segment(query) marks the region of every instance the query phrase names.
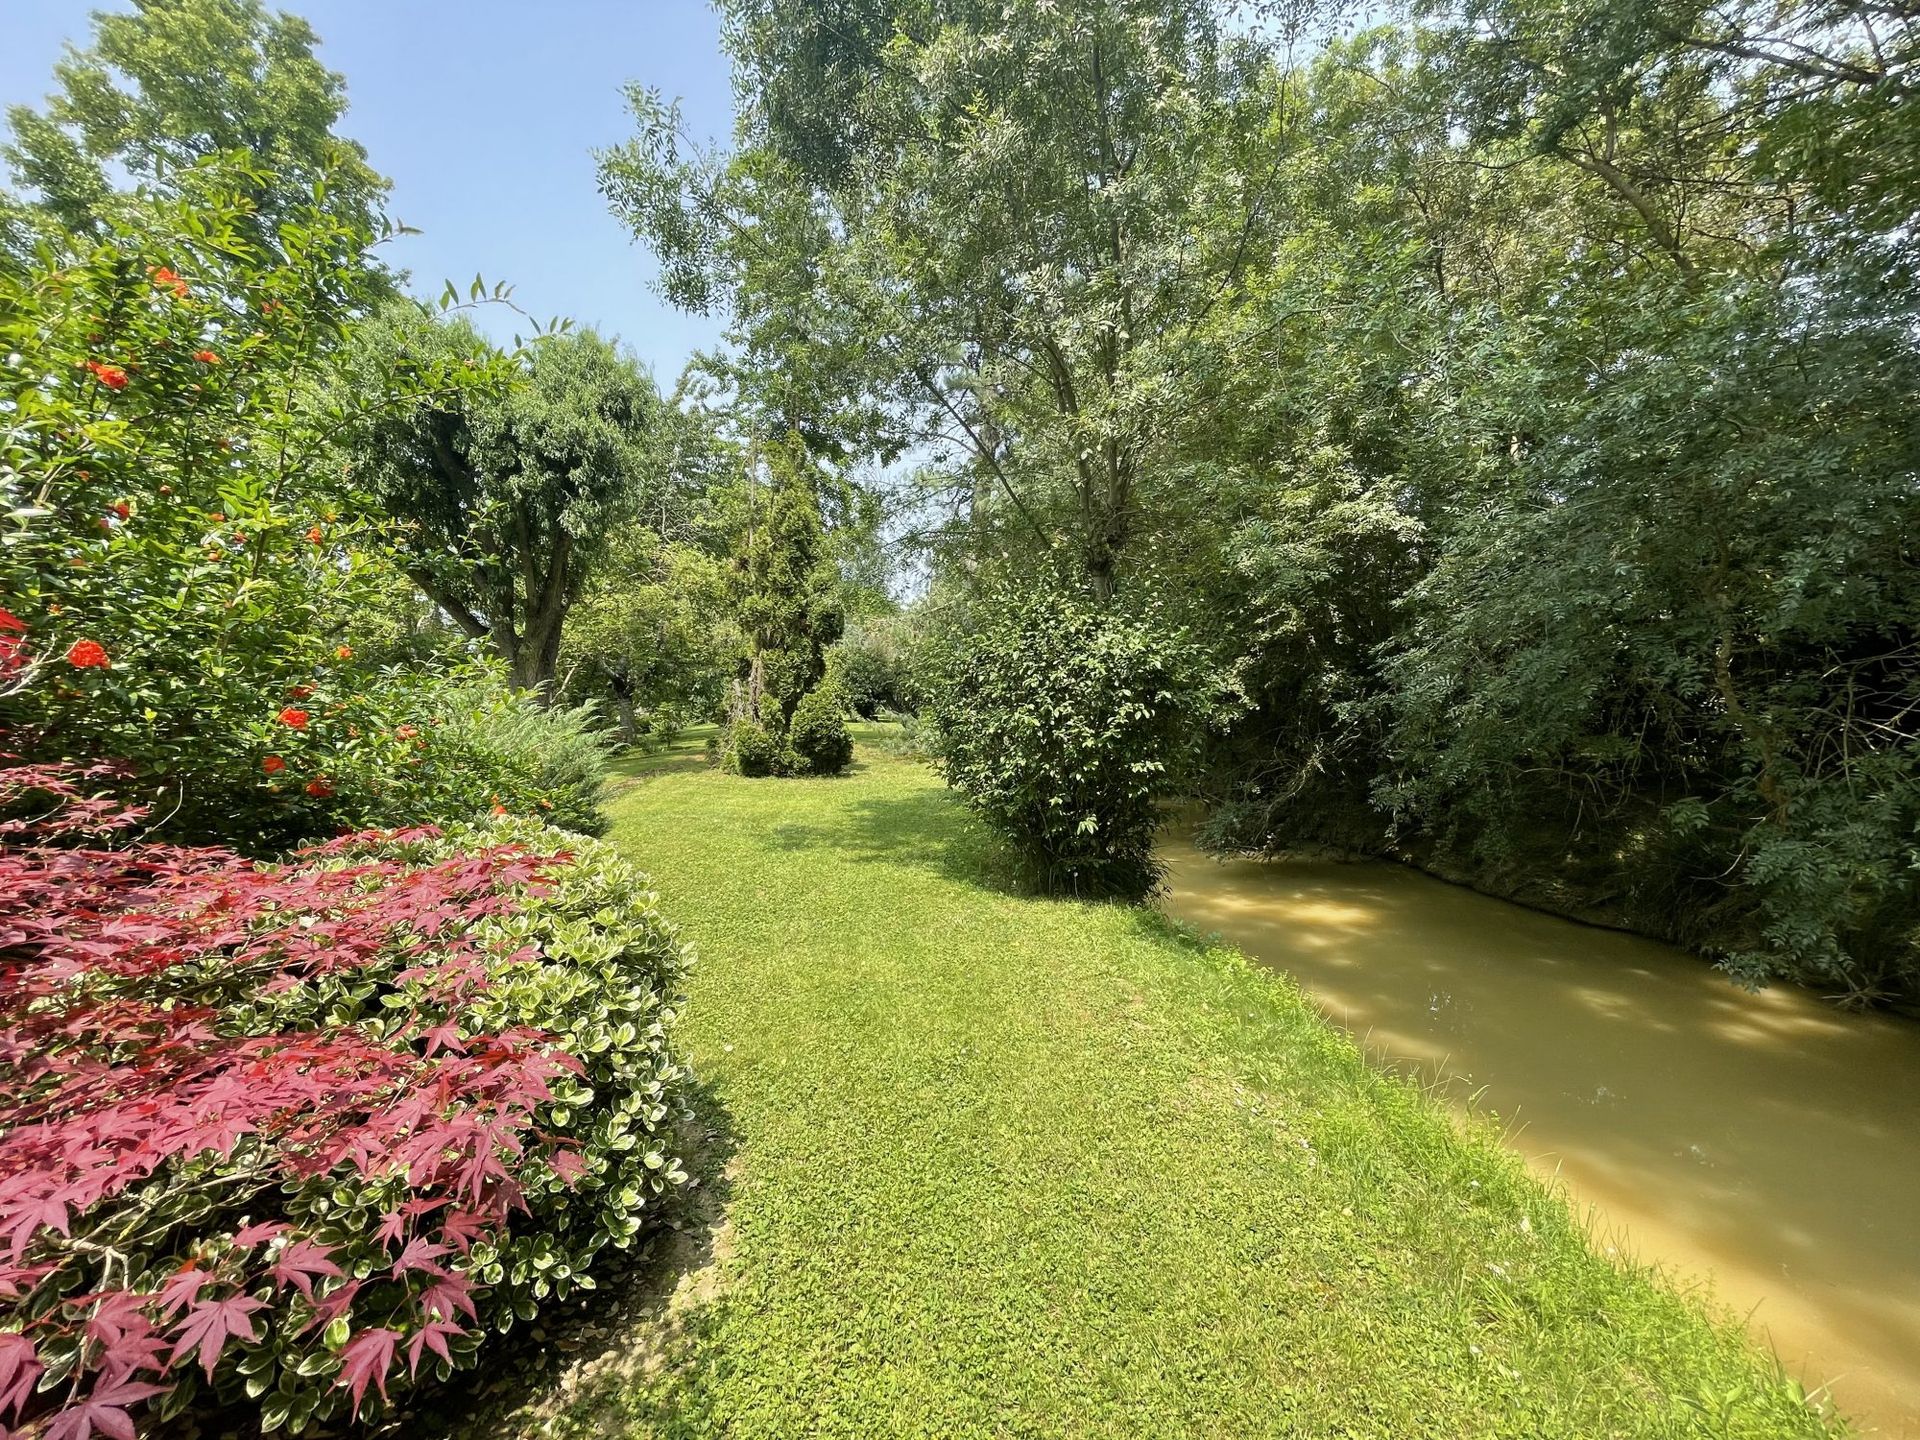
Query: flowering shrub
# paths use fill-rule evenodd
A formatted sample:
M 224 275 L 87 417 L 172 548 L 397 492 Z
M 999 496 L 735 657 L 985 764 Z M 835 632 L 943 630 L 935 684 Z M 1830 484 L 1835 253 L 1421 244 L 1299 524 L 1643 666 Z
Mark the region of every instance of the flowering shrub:
M 658 915 L 642 877 L 599 845 L 525 822 L 347 835 L 270 867 L 222 850 L 107 842 L 143 814 L 82 791 L 112 779 L 110 767 L 14 766 L 0 771 L 0 975 L 0 1426 L 27 1424 L 49 1440 L 131 1436 L 137 1414 L 163 1420 L 197 1404 L 256 1404 L 264 1427 L 297 1430 L 377 1409 L 409 1384 L 472 1362 L 484 1331 L 534 1317 L 542 1300 L 593 1286 L 588 1270 L 604 1246 L 628 1247 L 683 1175 L 664 1135 L 678 1073 L 667 1044 L 686 956 Z
M 412 756 L 372 738 L 428 719 L 422 692 L 436 675 L 394 676 L 364 664 L 342 640 L 349 623 L 391 580 L 384 525 L 332 482 L 329 437 L 351 418 L 331 411 L 320 383 L 344 330 L 383 290 L 369 235 L 317 206 L 280 226 L 277 249 L 262 247 L 244 176 L 224 200 L 216 164 L 191 187 L 200 200 L 131 203 L 96 240 L 76 237 L 36 267 L 0 272 L 0 599 L 0 723 L 9 748 L 45 761 L 128 760 L 130 793 L 154 804 L 154 820 L 175 838 L 218 839 L 262 851 L 346 825 L 486 812 L 418 804 L 419 776 L 374 772 L 383 759 L 414 769 Z M 490 386 L 500 377 L 460 367 L 420 369 L 358 400 L 376 408 L 413 394 Z M 485 795 L 517 788 L 484 776 Z M 528 809 L 546 797 L 524 781 Z

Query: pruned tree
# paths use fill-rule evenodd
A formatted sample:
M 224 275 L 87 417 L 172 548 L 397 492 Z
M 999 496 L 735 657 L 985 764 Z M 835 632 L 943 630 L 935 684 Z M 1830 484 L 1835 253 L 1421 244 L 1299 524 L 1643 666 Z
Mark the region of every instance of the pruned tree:
M 746 478 L 741 490 L 737 541 L 726 579 L 727 596 L 744 643 L 729 703 L 729 750 L 743 772 L 757 768 L 748 752 L 763 736 L 770 747 L 766 770 L 815 768 L 794 762 L 789 744 L 794 718 L 803 701 L 819 687 L 826 670 L 826 650 L 841 634 L 843 622 L 838 571 L 830 557 L 805 453 L 797 435 L 763 447 L 759 465 Z
M 407 574 L 471 637 L 487 642 L 506 664 L 513 684 L 549 694 L 555 678 L 565 619 L 619 527 L 633 520 L 651 490 L 665 483 L 659 452 L 663 406 L 652 379 L 638 363 L 590 330 L 541 336 L 509 366 L 504 383 L 467 392 L 454 402 L 431 400 L 379 410 L 342 437 L 348 473 L 400 523 Z M 386 385 L 397 374 L 498 365 L 501 359 L 465 318 L 435 317 L 411 302 L 398 302 L 362 326 L 337 382 L 350 389 Z

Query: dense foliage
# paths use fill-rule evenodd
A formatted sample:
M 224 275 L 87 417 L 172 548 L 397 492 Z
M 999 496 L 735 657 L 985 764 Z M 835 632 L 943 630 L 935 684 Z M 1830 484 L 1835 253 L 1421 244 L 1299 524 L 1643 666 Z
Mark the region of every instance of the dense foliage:
M 102 843 L 145 817 L 83 791 L 99 773 L 43 765 L 0 770 L 0 805 L 9 846 L 0 857 L 0 1286 L 13 1322 L 0 1338 L 0 1414 L 57 1438 L 132 1434 L 132 1415 L 174 1416 L 193 1403 L 255 1406 L 266 1428 L 294 1430 L 375 1410 L 421 1376 L 471 1364 L 483 1333 L 535 1317 L 543 1301 L 594 1284 L 587 1271 L 602 1248 L 629 1246 L 682 1175 L 664 1139 L 678 1073 L 666 1047 L 685 959 L 636 872 L 593 843 L 520 821 L 449 834 L 433 829 L 354 833 L 270 866 L 221 850 Z
M 938 751 L 948 780 L 1011 845 L 1031 881 L 1049 891 L 1087 896 L 1138 897 L 1154 889 L 1160 873 L 1152 848 L 1160 817 L 1157 804 L 1174 780 L 1184 732 L 1199 698 L 1181 638 L 1146 620 L 1133 619 L 1067 595 L 1014 593 L 986 598 L 933 647 L 934 681 L 926 713 L 939 730 Z
M 92 233 L 129 199 L 121 183 L 165 186 L 191 199 L 196 193 L 197 161 L 243 156 L 250 170 L 245 186 L 254 237 L 270 243 L 281 225 L 313 206 L 316 185 L 324 184 L 324 206 L 347 223 L 362 228 L 373 226 L 388 182 L 370 168 L 364 148 L 334 132 L 346 109 L 343 78 L 315 59 L 316 35 L 301 17 L 269 10 L 258 0 L 143 0 L 130 13 L 97 11 L 92 45 L 68 51 L 55 66 L 57 88 L 41 111 L 22 104 L 8 108 L 11 141 L 2 152 L 29 193 L 24 200 L 0 194 L 0 255 L 28 256 L 37 237 Z
M 832 682 L 826 682 L 804 695 L 795 707 L 788 725 L 787 740 L 796 771 L 803 774 L 834 775 L 845 771 L 852 761 L 853 742 L 844 717 L 848 705 L 843 694 Z
M 406 726 L 417 770 L 426 774 L 427 789 L 403 820 L 421 824 L 436 817 L 507 813 L 531 818 L 578 833 L 597 836 L 605 827 L 601 804 L 608 774 L 609 739 L 591 702 L 572 706 L 543 703 L 533 692 L 510 690 L 488 671 L 471 679 L 446 673 L 425 689 L 426 727 Z M 397 808 L 389 796 L 385 809 Z
M 706 721 L 721 712 L 741 642 L 724 603 L 723 563 L 697 544 L 662 540 L 652 532 L 633 527 L 615 537 L 606 563 L 596 572 L 567 616 L 559 662 L 562 695 L 600 703 L 615 720 L 621 741 L 628 745 L 668 735 L 681 726 Z
M 364 263 L 370 236 L 316 206 L 282 224 L 271 250 L 254 238 L 244 192 L 210 201 L 218 166 L 200 177 L 201 200 L 148 199 L 105 228 L 105 237 L 50 245 L 30 269 L 0 275 L 0 382 L 12 407 L 0 447 L 5 536 L 0 563 L 6 637 L 0 720 L 13 748 L 40 760 L 125 761 L 121 786 L 155 803 L 157 821 L 178 838 L 223 838 L 260 851 L 345 824 L 396 824 L 478 816 L 498 804 L 589 819 L 598 777 L 555 767 L 522 725 L 517 745 L 480 734 L 502 712 L 501 685 L 458 656 L 379 668 L 343 641 L 391 579 L 383 524 L 355 497 L 314 478 L 332 434 L 371 408 L 502 383 L 497 369 L 419 371 L 396 387 L 368 389 L 343 410 L 312 402 L 311 382 L 326 371 L 339 331 L 378 290 Z M 570 745 L 577 719 L 548 727 L 555 745 Z
M 916 617 L 906 613 L 878 614 L 849 621 L 841 640 L 827 654 L 827 681 L 839 689 L 849 706 L 862 718 L 872 720 L 884 712 L 904 715 L 912 712 L 918 704 L 914 665 L 920 636 Z
M 923 551 L 939 585 L 972 594 L 1012 577 L 1034 591 L 1081 587 L 1125 613 L 1156 603 L 1199 636 L 1249 703 L 1229 734 L 1206 736 L 1215 843 L 1263 846 L 1310 839 L 1394 852 L 1510 895 L 1693 942 L 1747 980 L 1789 975 L 1856 1003 L 1920 996 L 1919 484 L 1911 423 L 1920 369 L 1913 219 L 1920 196 L 1910 113 L 1920 33 L 1904 10 L 1812 4 L 1706 6 L 1693 0 L 1463 0 L 1368 16 L 1375 28 L 1338 36 L 1310 6 L 1245 24 L 1215 0 L 1135 0 L 1097 6 L 874 0 L 828 22 L 801 0 L 728 0 L 726 39 L 744 81 L 732 153 L 701 156 L 676 139 L 675 115 L 636 96 L 637 138 L 601 158 L 613 208 L 663 251 L 667 293 L 692 306 L 725 305 L 744 354 L 782 356 L 847 415 L 844 444 L 877 460 L 918 444 Z
M 413 302 L 397 301 L 358 327 L 338 382 L 346 404 L 357 394 L 412 390 L 414 401 L 367 410 L 339 436 L 350 481 L 366 488 L 384 512 L 404 522 L 406 573 L 471 637 L 488 643 L 507 666 L 514 685 L 549 692 L 556 679 L 566 617 L 619 528 L 634 521 L 656 472 L 654 444 L 661 402 L 649 375 L 592 331 L 541 335 L 523 357 L 503 357 L 462 317 L 444 318 Z M 497 388 L 429 383 L 454 373 L 496 371 L 504 365 L 511 372 Z

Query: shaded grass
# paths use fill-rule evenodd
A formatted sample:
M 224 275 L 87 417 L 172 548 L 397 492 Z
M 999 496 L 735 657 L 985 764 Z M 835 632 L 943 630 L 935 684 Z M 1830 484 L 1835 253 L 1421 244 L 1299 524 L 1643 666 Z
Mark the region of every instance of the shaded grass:
M 613 837 L 651 870 L 664 906 L 701 950 L 682 1033 L 688 1059 L 732 1117 L 730 1247 L 712 1291 L 678 1318 L 658 1363 L 584 1388 L 545 1434 L 780 1436 L 1797 1436 L 1824 1432 L 1777 1367 L 1695 1303 L 1594 1254 L 1569 1211 L 1482 1127 L 1459 1127 L 1415 1087 L 1380 1075 L 1285 982 L 1143 910 L 1025 898 L 1001 883 L 994 849 L 922 765 L 884 755 L 865 727 L 857 771 L 842 780 L 744 780 L 701 768 L 657 767 L 615 801 Z
M 704 724 L 683 729 L 669 742 L 630 751 L 615 758 L 609 765 L 615 795 L 634 781 L 654 778 L 662 775 L 687 773 L 707 768 L 706 748 L 709 740 L 718 733 L 718 725 Z

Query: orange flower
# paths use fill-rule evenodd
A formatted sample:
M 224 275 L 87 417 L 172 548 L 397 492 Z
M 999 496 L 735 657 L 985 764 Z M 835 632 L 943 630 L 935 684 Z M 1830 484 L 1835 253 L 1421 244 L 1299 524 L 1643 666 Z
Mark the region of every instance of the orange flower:
M 207 365 L 215 365 L 220 363 L 220 357 L 213 351 L 205 349 L 194 352 L 192 359 Z
M 277 719 L 282 723 L 295 730 L 305 729 L 308 725 L 310 718 L 309 712 L 288 706 L 278 713 Z
M 418 735 L 418 729 L 410 724 L 401 724 L 394 732 L 396 737 L 402 739 L 411 739 Z
M 336 648 L 336 656 L 338 660 L 345 661 L 351 659 L 353 653 L 350 646 L 343 644 Z
M 122 499 L 113 506 L 114 513 L 124 521 L 130 517 L 130 503 Z
M 318 798 L 324 798 L 332 796 L 335 792 L 330 783 L 323 777 L 317 777 L 307 783 L 304 789 L 308 795 Z
M 176 298 L 185 299 L 189 293 L 189 286 L 178 274 L 166 266 L 153 267 L 150 272 L 153 285 L 157 288 L 170 290 Z
M 67 662 L 75 668 L 111 668 L 107 652 L 98 642 L 88 639 L 81 639 L 72 645 L 66 655 Z
M 278 774 L 284 772 L 287 768 L 285 760 L 277 755 L 269 755 L 262 761 L 262 768 L 268 774 Z
M 111 390 L 118 392 L 126 387 L 130 380 L 126 370 L 95 360 L 85 362 L 84 368 L 94 375 L 97 380 Z
M 496 816 L 506 816 L 510 813 L 505 806 L 497 802 L 492 807 L 492 814 Z
M 223 512 L 213 512 L 209 517 L 210 522 L 216 524 L 224 523 L 226 517 Z
M 314 525 L 306 533 L 306 538 L 315 545 L 321 544 L 323 540 L 323 532 L 320 526 Z
M 315 692 L 311 685 L 302 684 L 290 687 L 288 693 L 292 699 L 303 700 L 309 697 Z

